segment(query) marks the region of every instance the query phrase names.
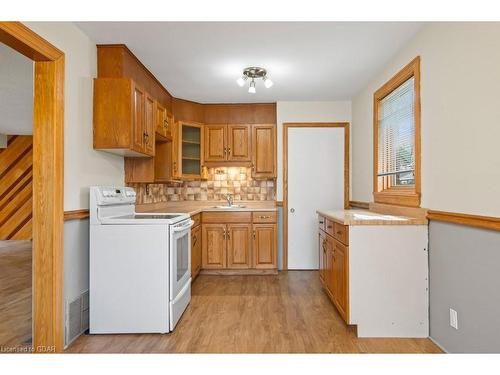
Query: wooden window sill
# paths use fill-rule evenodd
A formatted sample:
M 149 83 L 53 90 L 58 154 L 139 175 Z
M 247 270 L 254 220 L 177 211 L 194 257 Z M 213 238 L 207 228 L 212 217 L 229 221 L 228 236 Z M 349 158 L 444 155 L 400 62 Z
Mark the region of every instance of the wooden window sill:
M 379 192 L 374 192 L 374 202 L 379 203 L 394 205 L 412 207 L 420 207 L 420 194 L 413 191 L 403 190 L 393 189 L 395 190 L 387 190 Z

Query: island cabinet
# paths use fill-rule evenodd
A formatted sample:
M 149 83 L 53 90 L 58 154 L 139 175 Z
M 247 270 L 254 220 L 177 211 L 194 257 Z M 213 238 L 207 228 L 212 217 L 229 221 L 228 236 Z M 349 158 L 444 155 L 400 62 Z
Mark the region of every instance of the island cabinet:
M 223 163 L 228 162 L 251 162 L 251 126 L 244 124 L 211 124 L 205 126 L 205 161 L 214 163 L 219 162 Z
M 248 273 L 277 272 L 277 244 L 276 221 L 276 212 L 252 212 L 248 211 L 230 212 L 217 212 L 212 211 L 202 213 L 202 272 L 207 273 L 211 271 L 218 271 L 215 273 Z
M 144 157 L 153 156 L 155 152 L 155 131 L 156 105 L 155 99 L 140 86 L 130 79 L 126 78 L 95 78 L 94 84 L 93 141 L 95 149 L 106 151 L 124 156 L 137 157 Z
M 318 211 L 318 239 L 319 277 L 326 294 L 346 323 L 357 326 L 356 330 L 358 337 L 428 337 L 429 332 L 428 309 L 428 232 L 425 220 L 378 214 L 370 211 L 360 211 L 348 210 L 330 211 Z
M 349 267 L 348 258 L 348 227 L 334 222 L 319 215 L 319 267 L 320 279 L 329 297 L 338 310 L 343 319 L 349 323 L 348 299 L 349 287 L 348 271 Z

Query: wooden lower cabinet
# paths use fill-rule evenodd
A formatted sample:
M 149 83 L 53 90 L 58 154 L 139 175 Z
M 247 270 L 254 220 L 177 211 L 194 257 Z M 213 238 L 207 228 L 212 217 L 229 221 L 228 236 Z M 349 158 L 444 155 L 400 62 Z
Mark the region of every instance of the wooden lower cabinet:
M 227 273 L 233 271 L 268 273 L 277 271 L 277 227 L 276 222 L 270 223 L 258 221 L 275 220 L 276 216 L 274 212 L 264 215 L 261 211 L 254 215 L 250 212 L 243 211 L 241 212 L 204 212 L 202 216 L 202 270 L 223 270 Z
M 227 268 L 234 269 L 247 269 L 251 267 L 251 229 L 251 224 L 228 224 L 226 234 L 227 242 Z
M 334 285 L 333 286 L 333 291 L 334 302 L 345 320 L 347 313 L 347 278 L 348 274 L 347 251 L 347 247 L 335 240 L 334 239 L 333 250 L 333 262 L 332 266 L 333 274 L 332 276 Z
M 277 268 L 276 250 L 276 240 L 277 236 L 276 231 L 276 224 L 253 224 L 253 244 L 254 264 L 254 268 L 259 269 L 273 269 Z
M 227 264 L 226 259 L 227 248 L 226 235 L 226 224 L 202 224 L 202 269 L 225 269 Z
M 192 229 L 191 234 L 191 276 L 193 281 L 199 273 L 201 269 L 202 257 L 201 246 L 202 240 L 201 225 L 198 225 Z
M 348 244 L 344 244 L 340 240 L 348 241 L 348 227 L 330 221 L 320 217 L 320 228 L 318 236 L 319 240 L 319 269 L 320 279 L 330 298 L 344 320 L 349 323 L 349 258 L 348 260 L 349 249 Z M 324 222 L 331 224 L 332 227 L 337 229 L 329 231 L 328 227 L 323 226 Z

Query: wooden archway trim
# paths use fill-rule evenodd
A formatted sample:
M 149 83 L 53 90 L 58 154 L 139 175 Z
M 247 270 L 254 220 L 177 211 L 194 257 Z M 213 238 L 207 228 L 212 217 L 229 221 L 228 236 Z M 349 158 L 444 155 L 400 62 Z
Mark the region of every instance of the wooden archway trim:
M 63 335 L 63 205 L 64 191 L 63 187 L 64 125 L 64 53 L 20 22 L 0 22 L 0 41 L 31 59 L 35 62 L 34 77 L 33 144 L 33 312 L 33 347 L 36 352 L 61 352 L 64 346 Z

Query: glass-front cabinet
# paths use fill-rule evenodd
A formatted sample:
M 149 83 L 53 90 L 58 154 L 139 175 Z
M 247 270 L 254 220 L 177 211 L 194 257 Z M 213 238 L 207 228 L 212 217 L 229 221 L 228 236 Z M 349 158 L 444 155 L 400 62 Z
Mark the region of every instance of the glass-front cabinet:
M 203 133 L 202 124 L 184 122 L 180 122 L 179 127 L 180 167 L 183 179 L 197 179 L 202 178 L 203 156 Z

